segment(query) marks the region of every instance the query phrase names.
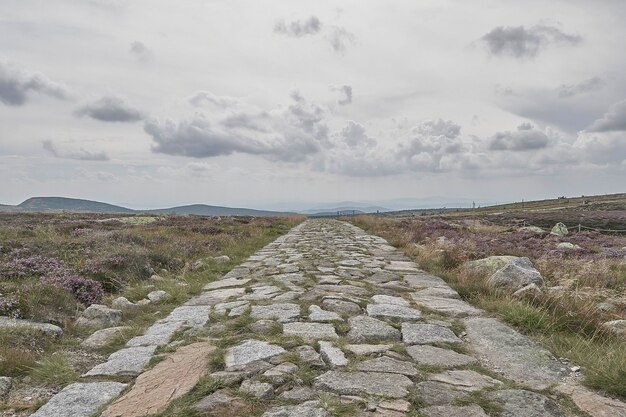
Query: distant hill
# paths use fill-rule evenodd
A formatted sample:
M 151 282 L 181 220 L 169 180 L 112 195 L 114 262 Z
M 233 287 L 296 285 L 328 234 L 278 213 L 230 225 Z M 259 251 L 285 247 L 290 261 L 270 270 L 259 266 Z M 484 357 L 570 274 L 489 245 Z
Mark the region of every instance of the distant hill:
M 325 208 L 303 210 L 299 213 L 310 215 L 335 215 L 339 212 L 341 214 L 352 214 L 353 210 L 356 214 L 363 213 L 369 213 L 386 212 L 391 210 L 385 207 L 375 206 L 367 206 L 355 205 L 353 206 L 348 206 Z
M 134 213 L 135 211 L 127 208 L 106 203 L 88 200 L 59 197 L 34 197 L 26 200 L 15 207 L 17 211 L 38 212 L 53 212 L 62 211 L 81 212 L 104 213 Z
M 96 201 L 89 200 L 58 197 L 34 197 L 28 199 L 16 206 L 8 205 L 0 205 L 0 212 L 71 212 L 94 213 L 123 214 L 139 214 L 143 213 L 166 214 L 196 215 L 211 216 L 280 216 L 291 215 L 295 213 L 258 210 L 243 208 L 234 208 L 199 204 L 160 209 L 140 210 L 135 210 L 124 207 Z
M 278 216 L 293 215 L 294 213 L 270 211 L 259 210 L 243 208 L 234 208 L 218 206 L 213 206 L 201 204 L 193 204 L 195 205 L 190 205 L 161 209 L 144 210 L 141 212 L 159 214 L 189 214 L 209 216 Z

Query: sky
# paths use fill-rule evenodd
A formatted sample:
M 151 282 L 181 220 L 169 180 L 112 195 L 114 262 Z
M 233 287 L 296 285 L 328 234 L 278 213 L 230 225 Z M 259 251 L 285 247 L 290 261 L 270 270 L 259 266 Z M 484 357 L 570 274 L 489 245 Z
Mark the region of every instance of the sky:
M 354 1 L 204 0 L 3 0 L 0 4 L 0 203 L 16 204 L 32 196 L 60 196 L 93 199 L 140 209 L 196 203 L 274 209 L 304 209 L 347 200 L 383 204 L 398 199 L 465 200 L 480 203 L 626 191 L 626 2 L 619 0 L 490 0 Z

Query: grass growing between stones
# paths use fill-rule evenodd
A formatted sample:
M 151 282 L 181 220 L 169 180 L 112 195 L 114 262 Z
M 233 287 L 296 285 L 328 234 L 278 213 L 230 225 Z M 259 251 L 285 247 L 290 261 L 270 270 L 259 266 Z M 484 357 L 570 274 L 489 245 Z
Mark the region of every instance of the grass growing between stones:
M 35 367 L 32 368 L 29 375 L 35 384 L 57 386 L 62 386 L 70 383 L 76 381 L 79 377 L 78 373 L 71 366 L 69 358 L 66 354 L 56 353 L 44 357 L 38 360 Z
M 536 239 L 529 243 L 525 241 L 511 244 L 515 239 L 520 240 L 519 233 L 510 233 L 510 229 L 486 225 L 482 228 L 459 226 L 458 222 L 451 226 L 440 219 L 395 219 L 370 216 L 361 216 L 347 219 L 371 233 L 384 237 L 393 245 L 401 249 L 423 269 L 442 278 L 468 302 L 495 315 L 521 332 L 543 343 L 555 356 L 569 359 L 573 365 L 581 366 L 583 373 L 583 385 L 626 400 L 626 341 L 608 333 L 601 327 L 604 322 L 626 317 L 626 312 L 606 312 L 598 309 L 596 299 L 578 291 L 584 284 L 593 294 L 624 289 L 623 265 L 618 261 L 602 258 L 595 255 L 607 243 L 622 245 L 624 239 L 585 234 L 570 240 L 587 239 L 586 244 L 590 249 L 583 255 L 569 258 L 558 253 L 554 256 L 547 248 L 548 244 L 555 246 L 554 238 Z M 568 280 L 576 284 L 569 290 L 520 298 L 516 298 L 487 284 L 485 277 L 471 273 L 461 267 L 463 262 L 492 255 L 529 256 L 549 284 L 555 285 Z M 438 236 L 447 236 L 447 243 L 443 246 L 436 241 Z

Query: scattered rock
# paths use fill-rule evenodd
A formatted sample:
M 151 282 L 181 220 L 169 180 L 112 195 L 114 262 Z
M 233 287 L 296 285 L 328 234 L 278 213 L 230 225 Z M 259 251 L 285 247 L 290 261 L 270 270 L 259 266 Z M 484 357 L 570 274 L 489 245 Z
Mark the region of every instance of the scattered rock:
M 225 255 L 221 255 L 213 258 L 214 261 L 219 264 L 229 263 L 231 260 L 229 256 Z
M 531 283 L 521 288 L 513 293 L 513 296 L 518 298 L 522 298 L 528 296 L 538 296 L 542 294 L 541 288 L 538 287 L 535 283 Z
M 400 331 L 394 328 L 388 324 L 380 320 L 367 316 L 357 316 L 349 319 L 350 330 L 347 336 L 349 341 L 358 343 L 362 342 L 383 340 L 401 340 Z
M 86 339 L 82 342 L 80 346 L 87 349 L 91 349 L 96 350 L 108 345 L 112 342 L 118 337 L 131 330 L 131 327 L 125 326 L 118 327 L 112 327 L 98 330 L 92 334 Z
M 513 291 L 515 291 L 530 284 L 534 284 L 540 287 L 544 284 L 543 278 L 538 270 L 533 267 L 522 266 L 516 263 L 509 263 L 495 272 L 487 281 L 492 285 L 498 287 L 505 287 L 509 288 Z
M 77 325 L 95 327 L 112 327 L 120 323 L 122 319 L 122 310 L 112 309 L 104 305 L 93 304 L 83 311 L 77 321 Z
M 151 301 L 149 302 L 157 303 L 164 299 L 165 298 L 169 297 L 168 293 L 162 290 L 156 290 L 147 294 L 147 298 Z
M 63 334 L 63 330 L 59 327 L 55 325 L 48 323 L 41 323 L 29 321 L 28 320 L 16 319 L 4 316 L 0 316 L 0 329 L 24 328 L 30 331 L 36 332 L 46 336 L 51 336 L 55 338 L 60 338 Z
M 9 393 L 11 389 L 12 385 L 12 379 L 11 377 L 1 376 L 0 379 L 0 399 L 2 399 L 6 397 Z
M 557 245 L 557 249 L 562 250 L 568 251 L 569 250 L 578 250 L 582 248 L 579 245 L 573 244 L 569 242 L 562 242 Z
M 545 230 L 539 227 L 533 226 L 523 226 L 525 227 L 521 227 L 517 230 L 520 232 L 523 232 L 537 234 L 543 234 L 547 233 Z
M 74 383 L 67 386 L 34 413 L 30 417 L 88 417 L 95 413 L 98 409 L 119 395 L 126 386 L 126 384 L 115 382 L 93 382 L 89 383 Z
M 214 352 L 215 347 L 205 342 L 183 346 L 160 362 L 153 368 L 140 375 L 130 391 L 106 408 L 101 417 L 138 417 L 162 412 L 175 399 L 185 395 L 195 386 L 204 374 L 209 362 L 209 355 Z
M 113 308 L 121 310 L 128 310 L 139 307 L 138 306 L 138 305 L 130 301 L 126 298 L 122 296 L 115 298 L 111 303 Z
M 327 363 L 330 368 L 334 368 L 347 365 L 348 361 L 341 349 L 333 346 L 332 347 L 332 343 L 324 341 L 319 341 L 320 353 L 323 360 Z
M 626 320 L 614 320 L 612 321 L 604 322 L 602 326 L 610 332 L 615 334 L 618 335 L 626 335 Z
M 559 222 L 552 228 L 550 233 L 551 235 L 555 235 L 561 237 L 566 236 L 568 233 L 568 229 L 564 223 Z
M 273 332 L 277 325 L 282 332 L 282 325 L 275 321 L 271 320 L 259 320 L 249 324 L 248 327 L 252 332 L 257 333 L 268 333 Z

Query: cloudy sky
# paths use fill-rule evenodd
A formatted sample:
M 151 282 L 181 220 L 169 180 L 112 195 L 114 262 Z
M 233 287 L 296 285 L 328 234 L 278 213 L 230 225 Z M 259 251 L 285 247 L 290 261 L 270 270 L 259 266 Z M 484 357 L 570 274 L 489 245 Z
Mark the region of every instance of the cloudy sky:
M 0 4 L 0 203 L 14 204 L 34 195 L 55 195 L 94 199 L 139 208 L 196 203 L 267 208 L 302 208 L 335 201 L 383 201 L 400 198 L 462 198 L 485 202 L 626 191 L 626 2 L 619 0 L 473 0 L 372 1 L 144 0 L 3 0 Z

